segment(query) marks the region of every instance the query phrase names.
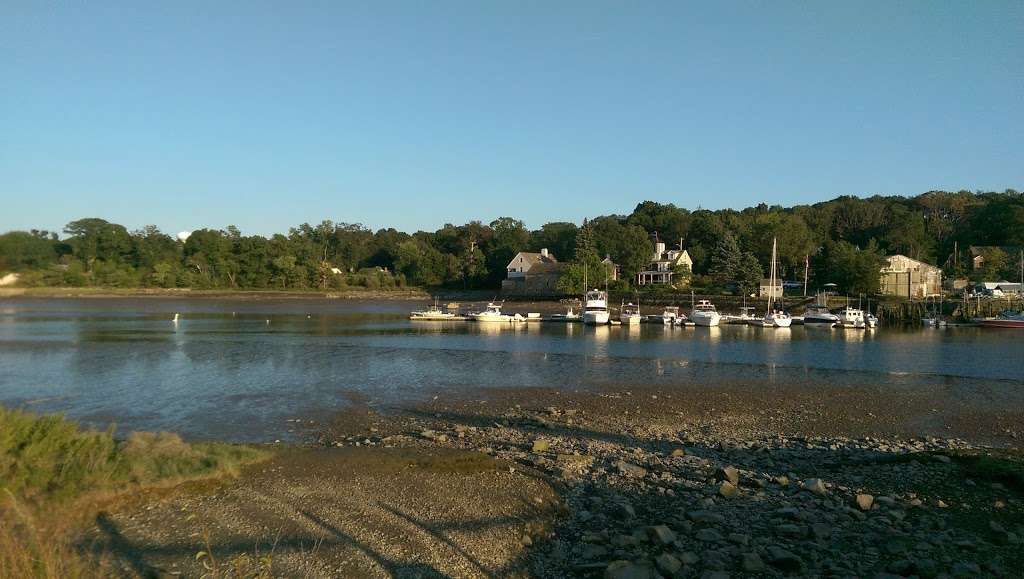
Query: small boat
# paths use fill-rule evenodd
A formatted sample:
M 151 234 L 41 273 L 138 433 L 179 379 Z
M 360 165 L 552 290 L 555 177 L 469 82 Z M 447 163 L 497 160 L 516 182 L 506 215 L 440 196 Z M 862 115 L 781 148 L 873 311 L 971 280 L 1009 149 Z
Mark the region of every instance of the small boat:
M 596 289 L 586 292 L 584 301 L 583 322 L 589 325 L 605 325 L 609 323 L 610 315 L 607 304 L 607 293 Z
M 717 311 L 714 305 L 709 300 L 701 300 L 692 308 L 690 318 L 696 326 L 708 326 L 706 327 L 718 326 L 721 320 L 721 316 Z
M 624 325 L 632 325 L 641 323 L 642 318 L 639 307 L 640 306 L 629 303 L 628 304 L 622 305 L 620 309 L 619 321 Z
M 554 314 L 550 316 L 549 320 L 558 322 L 559 321 L 563 322 L 578 321 L 580 320 L 580 315 L 574 311 L 574 309 L 570 306 L 564 314 Z
M 868 329 L 873 329 L 878 327 L 879 322 L 878 318 L 874 315 L 866 311 L 865 316 L 865 322 Z M 945 325 L 945 321 L 941 324 Z
M 827 306 L 821 303 L 817 303 L 807 307 L 803 317 L 803 323 L 806 325 L 825 325 L 830 327 L 836 325 L 840 321 L 838 316 L 832 313 Z
M 486 311 L 470 314 L 470 319 L 480 322 L 490 323 L 493 322 L 512 322 L 515 318 L 510 315 L 501 313 L 502 304 L 488 303 Z
M 425 310 L 411 312 L 409 318 L 411 320 L 426 321 L 438 321 L 451 320 L 457 318 L 456 314 L 450 311 L 445 311 L 440 308 L 435 300 L 434 304 Z
M 677 306 L 666 306 L 660 316 L 663 324 L 668 325 L 675 325 L 680 318 L 679 309 Z
M 744 306 L 740 308 L 740 314 L 736 315 L 728 315 L 722 316 L 722 321 L 731 324 L 747 324 L 754 320 L 759 319 L 752 313 L 756 308 Z
M 1010 328 L 1024 329 L 1024 313 L 1020 312 L 1004 311 L 999 316 L 991 318 L 985 318 L 974 320 L 983 327 Z
M 867 323 L 865 317 L 864 312 L 860 309 L 847 306 L 839 313 L 840 323 L 843 328 L 862 329 L 867 328 Z

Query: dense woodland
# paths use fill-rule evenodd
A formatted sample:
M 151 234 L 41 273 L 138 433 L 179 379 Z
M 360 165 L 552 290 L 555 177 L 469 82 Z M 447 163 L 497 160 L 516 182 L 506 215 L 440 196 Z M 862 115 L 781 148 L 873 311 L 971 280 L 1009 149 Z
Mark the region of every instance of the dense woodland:
M 547 248 L 560 260 L 572 262 L 559 285 L 568 293 L 581 290 L 584 270 L 594 279 L 600 277 L 600 257 L 609 256 L 622 267 L 623 287 L 650 260 L 655 236 L 672 248 L 681 244 L 694 259 L 693 272 L 681 271 L 680 284 L 708 290 L 734 289 L 751 290 L 767 270 L 773 237 L 777 237 L 783 279 L 803 280 L 805 259 L 809 257 L 812 288 L 830 282 L 849 293 L 872 293 L 877 290 L 878 271 L 884 255 L 899 253 L 942 267 L 948 276 L 991 279 L 1020 277 L 1018 258 L 996 249 L 989 250 L 984 271 L 970 272 L 968 246 L 1024 246 L 1024 195 L 1011 189 L 1004 192 L 928 192 L 912 198 L 895 196 L 862 198 L 846 196 L 822 203 L 786 208 L 762 204 L 742 210 L 688 210 L 673 205 L 643 201 L 628 215 L 597 216 L 582 223 L 550 222 L 531 232 L 521 221 L 506 216 L 487 224 L 478 221 L 410 234 L 391 229 L 371 230 L 359 224 L 325 221 L 317 225 L 303 224 L 270 238 L 243 234 L 236 227 L 197 230 L 183 243 L 150 225 L 136 232 L 95 217 L 69 222 L 62 233 L 36 230 L 0 234 L 0 273 L 20 272 L 20 285 L 192 288 L 301 289 L 389 288 L 409 285 L 460 288 L 497 288 L 505 275 L 505 266 L 517 251 Z

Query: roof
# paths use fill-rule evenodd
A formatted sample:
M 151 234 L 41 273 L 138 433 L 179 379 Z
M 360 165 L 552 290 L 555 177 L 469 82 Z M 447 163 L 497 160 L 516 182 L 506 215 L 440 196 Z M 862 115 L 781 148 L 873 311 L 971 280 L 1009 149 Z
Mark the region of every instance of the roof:
M 894 254 L 896 255 L 886 256 L 886 259 L 889 263 L 889 265 L 883 267 L 882 272 L 901 271 L 905 271 L 901 269 L 897 270 L 890 267 L 895 259 L 901 259 L 913 263 L 918 268 L 925 268 L 935 270 L 940 270 L 939 267 L 909 257 L 901 254 Z
M 1024 246 L 975 246 L 973 245 L 969 247 L 969 251 L 972 257 L 980 256 L 982 252 L 995 249 L 999 249 L 1011 255 L 1018 254 Z
M 544 262 L 538 263 L 529 269 L 527 273 L 530 275 L 549 274 L 561 274 L 567 266 L 567 264 L 552 261 L 550 262 Z
M 557 263 L 557 259 L 549 253 L 546 257 L 538 252 L 523 252 L 521 251 L 514 256 L 507 266 L 508 269 L 521 263 L 526 271 L 531 271 L 533 266 L 540 263 Z M 522 258 L 522 262 L 519 262 L 520 258 Z

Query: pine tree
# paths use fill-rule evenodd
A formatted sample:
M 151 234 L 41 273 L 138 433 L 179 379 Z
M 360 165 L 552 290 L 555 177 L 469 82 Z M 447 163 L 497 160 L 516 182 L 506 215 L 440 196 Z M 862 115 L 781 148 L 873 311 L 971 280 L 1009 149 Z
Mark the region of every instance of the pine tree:
M 723 285 L 735 280 L 739 272 L 742 256 L 739 246 L 731 233 L 727 232 L 722 235 L 713 250 L 710 262 L 709 274 L 716 284 Z

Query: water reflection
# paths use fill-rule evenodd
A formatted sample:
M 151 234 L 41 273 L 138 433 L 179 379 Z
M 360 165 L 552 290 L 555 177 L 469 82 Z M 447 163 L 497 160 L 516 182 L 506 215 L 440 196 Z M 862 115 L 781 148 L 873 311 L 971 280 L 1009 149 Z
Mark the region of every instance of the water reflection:
M 0 402 L 21 404 L 31 401 L 37 411 L 67 411 L 75 416 L 98 421 L 112 419 L 128 428 L 179 430 L 189 435 L 247 440 L 279 439 L 285 419 L 339 408 L 353 391 L 376 403 L 404 400 L 451 388 L 537 386 L 574 388 L 595 385 L 657 384 L 679 386 L 730 381 L 811 383 L 829 387 L 869 383 L 901 388 L 941 386 L 952 396 L 978 396 L 979 388 L 994 400 L 1024 396 L 1024 373 L 1019 362 L 1024 336 L 970 328 L 942 331 L 783 329 L 732 326 L 685 328 L 658 325 L 586 327 L 580 324 L 482 324 L 462 322 L 408 322 L 401 303 L 231 303 L 136 301 L 0 302 Z M 169 320 L 175 310 L 182 314 L 177 325 Z

